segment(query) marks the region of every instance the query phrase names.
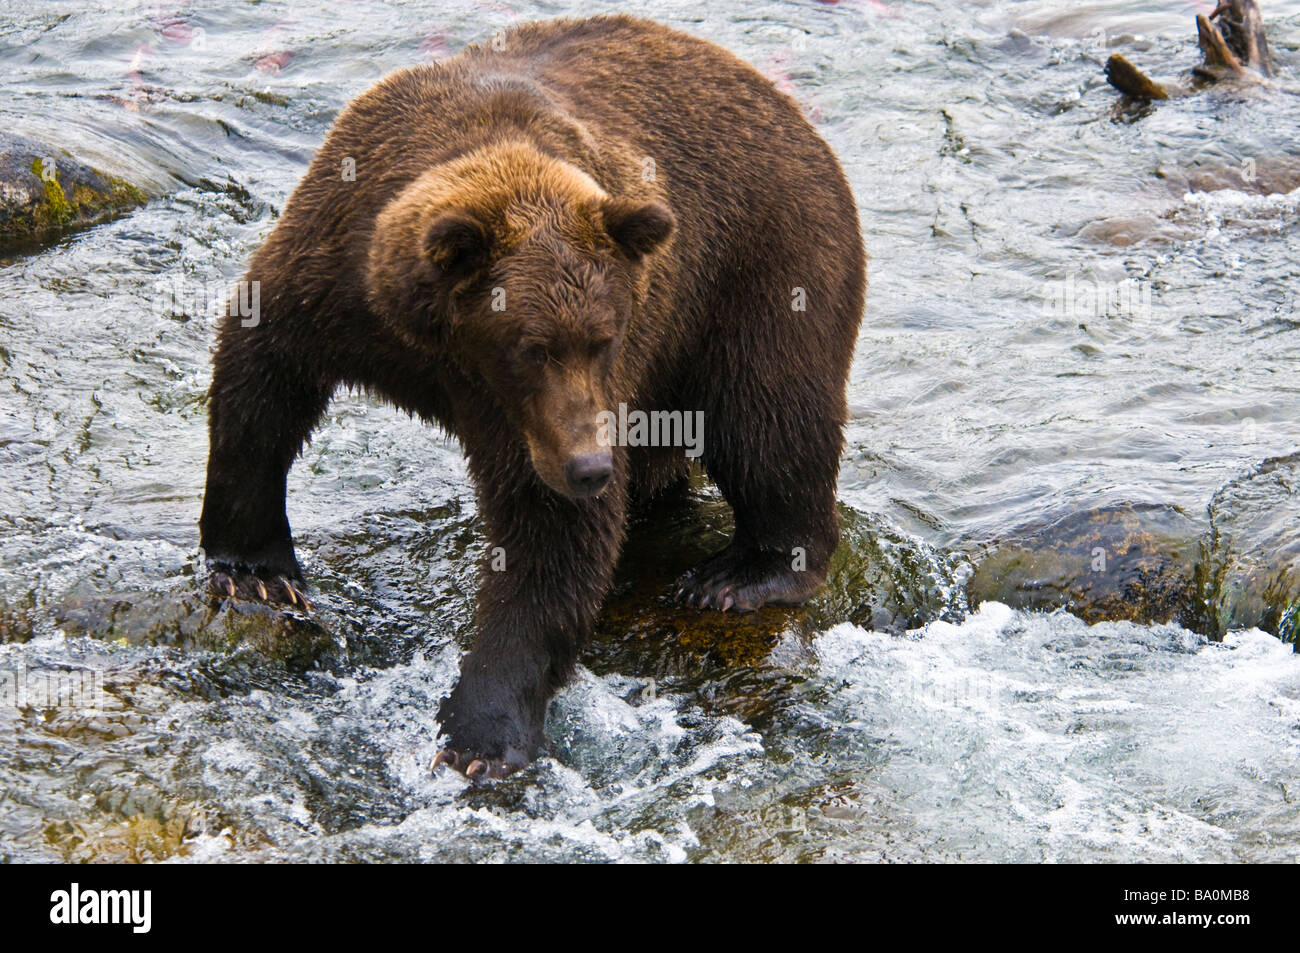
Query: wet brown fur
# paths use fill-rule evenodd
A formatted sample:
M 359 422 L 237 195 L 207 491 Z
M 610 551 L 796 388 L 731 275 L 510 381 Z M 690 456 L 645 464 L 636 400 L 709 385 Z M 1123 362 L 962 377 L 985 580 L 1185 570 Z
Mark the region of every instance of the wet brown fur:
M 507 570 L 481 575 L 477 642 L 440 717 L 462 769 L 474 757 L 507 769 L 526 762 L 539 748 L 546 701 L 569 676 L 611 579 L 630 501 L 679 480 L 685 467 L 681 448 L 614 448 L 610 482 L 596 498 L 574 499 L 559 491 L 565 457 L 592 447 L 591 409 L 642 408 L 705 412 L 704 467 L 736 511 L 736 540 L 682 586 L 686 600 L 745 608 L 805 598 L 820 583 L 837 538 L 834 497 L 846 410 L 844 388 L 865 296 L 865 263 L 856 208 L 838 163 L 792 102 L 749 65 L 711 44 L 636 18 L 616 16 L 525 25 L 505 35 L 504 51 L 473 47 L 454 60 L 399 71 L 358 98 L 344 111 L 246 274 L 261 285 L 261 319 L 255 328 L 228 317 L 221 330 L 210 397 L 211 452 L 201 531 L 211 565 L 243 580 L 300 575 L 284 510 L 285 474 L 339 385 L 359 386 L 442 426 L 460 438 L 473 476 L 489 547 L 505 550 Z M 491 289 L 504 288 L 506 310 L 490 310 Z M 806 551 L 807 571 L 789 570 L 794 549 Z M 790 308 L 795 287 L 806 290 L 807 311 Z M 339 174 L 346 158 L 355 160 L 355 183 Z

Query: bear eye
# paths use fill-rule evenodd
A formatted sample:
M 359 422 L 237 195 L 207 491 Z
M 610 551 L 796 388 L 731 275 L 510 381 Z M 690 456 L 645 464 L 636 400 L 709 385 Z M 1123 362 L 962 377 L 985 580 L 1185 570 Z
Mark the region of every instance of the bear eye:
M 524 363 L 529 365 L 538 367 L 543 366 L 548 362 L 549 356 L 545 348 L 540 345 L 534 345 L 525 348 L 521 353 L 521 358 Z
M 613 345 L 613 337 L 608 337 L 592 341 L 590 347 L 590 357 L 598 359 L 607 356 Z

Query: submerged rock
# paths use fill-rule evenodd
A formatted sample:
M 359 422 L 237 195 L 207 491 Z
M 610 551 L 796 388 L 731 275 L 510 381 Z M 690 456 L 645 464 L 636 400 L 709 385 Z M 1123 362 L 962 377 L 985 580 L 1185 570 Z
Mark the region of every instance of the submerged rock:
M 22 137 L 0 133 L 0 249 L 7 250 L 48 242 L 68 232 L 104 221 L 144 203 L 148 198 L 143 190 L 115 176 L 100 172 L 76 160 L 65 152 Z
M 646 524 L 633 528 L 584 662 L 595 671 L 689 682 L 726 681 L 726 696 L 709 699 L 719 707 L 746 720 L 757 721 L 792 690 L 801 658 L 809 657 L 812 636 L 836 624 L 847 621 L 875 630 L 899 633 L 937 618 L 959 621 L 967 609 L 963 581 L 969 569 L 963 557 L 946 555 L 888 525 L 883 519 L 841 506 L 841 544 L 832 558 L 826 585 L 804 606 L 768 606 L 748 614 L 680 607 L 671 600 L 673 584 L 685 571 L 726 544 L 732 527 L 729 508 L 718 496 L 705 494 L 704 499 L 661 507 Z
M 1210 192 L 1224 190 L 1233 190 L 1257 195 L 1288 194 L 1300 187 L 1300 157 L 1286 156 L 1265 156 L 1235 164 L 1202 165 L 1185 168 L 1157 168 L 1156 176 L 1165 181 L 1172 194 L 1181 196 L 1189 192 Z
M 1025 527 L 990 545 L 972 576 L 968 590 L 972 607 L 991 600 L 1027 610 L 1066 609 L 1088 622 L 1129 621 L 1144 623 L 1182 622 L 1188 615 L 1193 593 L 1194 568 L 1202 525 L 1175 507 L 1150 504 L 1122 504 L 1071 514 L 1044 525 Z
M 746 615 L 681 607 L 672 600 L 674 582 L 688 569 L 727 544 L 731 533 L 731 511 L 714 489 L 698 484 L 693 496 L 663 504 L 631 528 L 615 579 L 582 662 L 597 673 L 672 682 L 675 690 L 708 690 L 708 703 L 755 724 L 797 690 L 815 635 L 845 621 L 876 631 L 899 633 L 941 619 L 958 623 L 970 609 L 990 600 L 1037 612 L 1064 609 L 1086 621 L 1175 622 L 1218 640 L 1230 629 L 1257 626 L 1294 642 L 1300 618 L 1300 533 L 1293 491 L 1299 455 L 1271 461 L 1217 493 L 1206 521 L 1167 504 L 1111 505 L 1020 528 L 967 554 L 943 552 L 896 529 L 883 518 L 841 507 L 842 536 L 824 586 L 805 606 L 770 606 Z M 70 592 L 48 600 L 49 613 L 62 631 L 122 644 L 217 653 L 292 670 L 408 661 L 410 653 L 473 640 L 472 610 L 481 542 L 473 509 L 441 508 L 375 516 L 373 545 L 336 541 L 322 545 L 312 574 L 313 615 L 195 591 Z M 0 606 L 0 642 L 31 638 L 32 600 L 12 600 Z
M 335 637 L 318 621 L 298 612 L 241 600 L 218 600 L 195 596 L 177 597 L 166 593 L 134 592 L 125 594 L 69 596 L 53 607 L 54 620 L 67 634 L 87 636 L 123 645 L 172 647 L 188 652 L 251 652 L 259 659 L 300 671 L 312 667 L 319 659 L 339 649 Z
M 13 604 L 0 597 L 0 643 L 21 643 L 29 641 L 33 636 L 35 631 L 34 612 L 34 600 L 29 597 L 23 604 Z
M 1217 641 L 1233 630 L 1257 627 L 1295 645 L 1300 627 L 1300 502 L 1293 491 L 1300 476 L 1300 454 L 1266 461 L 1249 474 L 1222 487 L 1208 507 L 1208 527 L 1175 507 L 1152 504 L 1111 506 L 1070 515 L 1044 525 L 1028 527 L 987 546 L 970 581 L 968 593 L 972 609 L 991 600 L 1026 610 L 1064 609 L 1086 621 L 1174 622 Z
M 161 861 L 187 854 L 186 837 L 192 835 L 187 817 L 180 814 L 165 816 L 162 820 L 152 815 L 136 813 L 121 821 L 110 813 L 99 813 L 78 822 L 64 820 L 47 824 L 43 833 L 47 846 L 67 863 L 144 863 Z

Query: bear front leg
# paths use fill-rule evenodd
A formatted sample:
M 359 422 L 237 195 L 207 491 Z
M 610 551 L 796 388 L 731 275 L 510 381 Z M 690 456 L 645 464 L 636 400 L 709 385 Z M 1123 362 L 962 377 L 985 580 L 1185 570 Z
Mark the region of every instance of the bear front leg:
M 526 478 L 513 494 L 499 489 L 484 496 L 480 480 L 480 507 L 488 527 L 488 547 L 482 571 L 476 612 L 477 634 L 473 649 L 463 658 L 459 682 L 443 703 L 437 716 L 447 743 L 432 765 L 447 764 L 474 779 L 501 778 L 531 762 L 543 747 L 546 708 L 555 691 L 569 680 L 608 588 L 623 538 L 626 498 L 623 467 L 616 462 L 614 479 L 599 497 L 579 501 L 564 499 L 539 483 L 525 459 L 509 467 L 494 468 L 495 474 L 522 473 Z
M 302 591 L 302 574 L 295 553 L 285 509 L 286 473 L 328 403 L 334 385 L 296 353 L 288 320 L 244 328 L 238 319 L 227 319 L 220 334 L 209 398 L 210 451 L 200 528 L 201 546 L 210 569 L 209 586 L 222 595 L 311 608 Z

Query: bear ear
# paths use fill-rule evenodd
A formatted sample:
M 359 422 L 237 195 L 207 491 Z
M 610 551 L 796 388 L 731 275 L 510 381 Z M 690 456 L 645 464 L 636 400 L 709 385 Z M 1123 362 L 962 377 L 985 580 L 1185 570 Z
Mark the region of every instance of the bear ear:
M 464 212 L 450 212 L 438 215 L 425 231 L 423 252 L 442 274 L 454 278 L 463 277 L 483 265 L 487 260 L 490 243 L 488 232 L 480 222 Z
M 602 208 L 602 216 L 606 231 L 624 253 L 635 261 L 659 247 L 672 233 L 676 226 L 676 219 L 668 207 L 659 202 L 643 202 L 626 199 L 609 199 Z

